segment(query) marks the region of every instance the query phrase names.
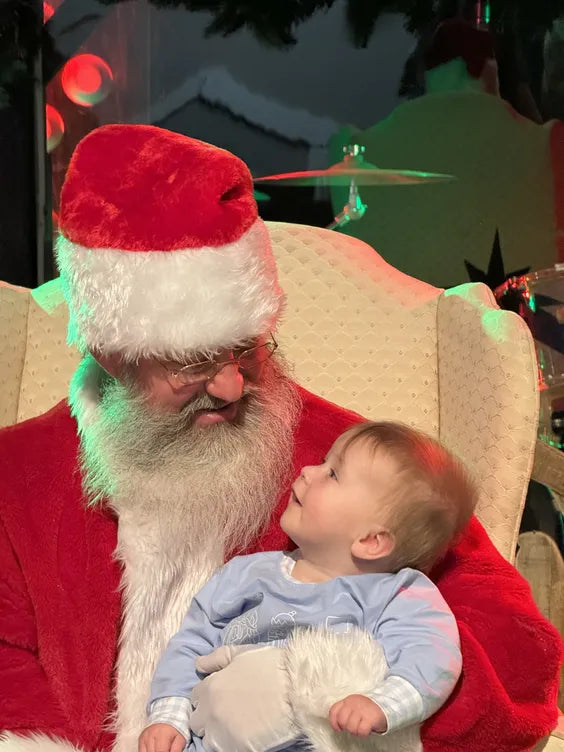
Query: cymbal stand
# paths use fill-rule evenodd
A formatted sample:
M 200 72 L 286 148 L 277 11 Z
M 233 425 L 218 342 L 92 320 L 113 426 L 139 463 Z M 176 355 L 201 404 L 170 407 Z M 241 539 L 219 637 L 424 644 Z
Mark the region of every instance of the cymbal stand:
M 334 230 L 340 229 L 351 221 L 361 220 L 368 206 L 362 202 L 354 177 L 352 177 L 350 183 L 348 201 L 341 211 L 327 227 L 327 229 Z M 345 154 L 345 162 L 352 161 L 361 163 L 363 159 L 362 155 L 365 150 L 364 146 L 355 145 L 343 146 L 343 151 Z

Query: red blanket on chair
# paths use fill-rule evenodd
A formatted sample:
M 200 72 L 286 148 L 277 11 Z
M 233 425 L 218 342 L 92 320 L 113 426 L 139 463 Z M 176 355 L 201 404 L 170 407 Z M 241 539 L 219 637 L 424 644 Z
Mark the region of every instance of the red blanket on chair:
M 433 577 L 458 620 L 463 656 L 463 676 L 452 696 L 440 713 L 424 725 L 425 752 L 446 752 L 463 750 L 516 752 L 529 749 L 538 739 L 556 726 L 558 682 L 562 651 L 562 642 L 556 630 L 542 617 L 532 599 L 529 585 L 506 560 L 499 555 L 479 522 L 473 519 L 461 543 L 449 553 L 442 565 L 433 573 Z

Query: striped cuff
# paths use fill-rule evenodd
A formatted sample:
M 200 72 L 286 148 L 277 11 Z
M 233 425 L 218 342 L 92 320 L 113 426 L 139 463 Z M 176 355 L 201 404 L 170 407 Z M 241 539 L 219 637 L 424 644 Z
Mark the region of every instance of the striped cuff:
M 385 734 L 422 721 L 424 717 L 424 709 L 423 700 L 419 692 L 404 678 L 397 676 L 390 676 L 378 685 L 377 690 L 365 694 L 381 708 L 387 720 L 387 729 Z
M 184 697 L 164 697 L 156 700 L 151 704 L 148 716 L 148 725 L 159 723 L 164 723 L 172 726 L 184 736 L 188 743 L 191 738 L 191 734 L 189 725 L 189 721 L 192 708 L 190 700 Z

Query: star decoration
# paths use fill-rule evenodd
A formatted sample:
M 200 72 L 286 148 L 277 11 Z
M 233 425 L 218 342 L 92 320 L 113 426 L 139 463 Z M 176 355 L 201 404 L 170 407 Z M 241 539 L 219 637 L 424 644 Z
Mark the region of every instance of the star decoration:
M 465 258 L 464 262 L 471 282 L 481 282 L 487 285 L 490 289 L 494 290 L 510 278 L 524 275 L 530 270 L 530 266 L 506 273 L 502 256 L 499 234 L 499 230 L 497 228 L 495 236 L 488 266 L 487 272 L 480 270 Z

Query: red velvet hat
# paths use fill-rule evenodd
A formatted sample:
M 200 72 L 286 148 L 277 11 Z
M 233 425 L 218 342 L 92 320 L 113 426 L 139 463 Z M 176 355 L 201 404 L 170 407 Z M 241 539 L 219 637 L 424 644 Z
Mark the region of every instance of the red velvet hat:
M 251 176 L 245 164 L 231 153 L 195 139 L 148 125 L 107 125 L 92 131 L 78 144 L 70 163 L 61 195 L 57 257 L 63 288 L 70 309 L 69 340 L 84 351 L 121 352 L 127 360 L 156 356 L 182 359 L 190 352 L 211 352 L 221 347 L 238 345 L 274 328 L 283 306 L 283 294 L 279 286 L 268 233 L 256 210 Z

